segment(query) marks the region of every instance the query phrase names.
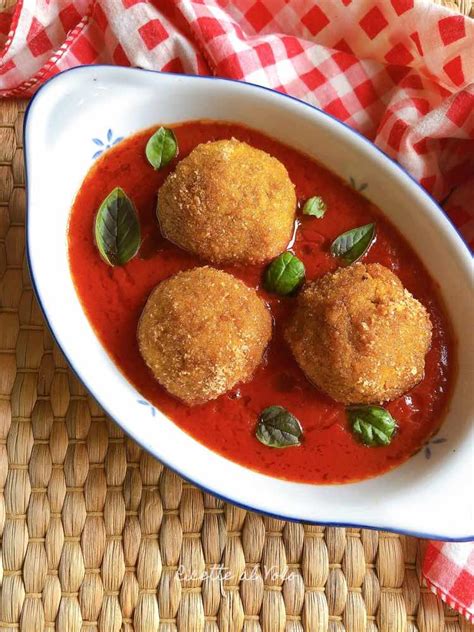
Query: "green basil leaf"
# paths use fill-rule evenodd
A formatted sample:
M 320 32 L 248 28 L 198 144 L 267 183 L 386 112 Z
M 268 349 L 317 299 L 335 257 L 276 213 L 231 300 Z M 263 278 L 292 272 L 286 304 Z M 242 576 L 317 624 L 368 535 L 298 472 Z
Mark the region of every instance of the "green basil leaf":
M 350 406 L 346 409 L 352 431 L 358 439 L 360 441 L 367 446 L 371 447 L 383 445 L 389 445 L 398 426 L 395 420 L 387 410 L 380 406 L 360 405 L 355 406 Z
M 103 201 L 97 213 L 95 221 L 95 241 L 100 254 L 105 262 L 112 266 L 120 266 L 125 264 L 135 256 L 139 248 L 141 239 L 139 220 L 134 205 L 121 188 L 117 186 Z
M 303 431 L 300 423 L 296 417 L 283 407 L 274 405 L 264 409 L 260 415 L 256 430 L 256 438 L 263 444 L 270 447 L 281 448 L 300 445 L 300 441 Z
M 290 252 L 286 251 L 276 258 L 268 267 L 265 273 L 264 285 L 267 290 L 281 295 L 285 295 L 289 294 L 299 287 L 304 280 L 305 276 L 305 268 L 303 263 L 294 255 Z
M 333 256 L 339 257 L 349 264 L 353 263 L 360 259 L 368 250 L 375 238 L 376 232 L 375 222 L 359 227 L 355 228 L 343 233 L 336 238 L 331 245 L 330 249 Z
M 321 218 L 325 215 L 326 209 L 326 204 L 320 196 L 315 196 L 308 199 L 305 203 L 303 207 L 303 214 L 313 216 L 317 218 Z
M 171 129 L 160 127 L 149 139 L 146 146 L 146 156 L 150 164 L 157 170 L 167 166 L 178 153 L 178 147 L 177 140 L 174 133 Z

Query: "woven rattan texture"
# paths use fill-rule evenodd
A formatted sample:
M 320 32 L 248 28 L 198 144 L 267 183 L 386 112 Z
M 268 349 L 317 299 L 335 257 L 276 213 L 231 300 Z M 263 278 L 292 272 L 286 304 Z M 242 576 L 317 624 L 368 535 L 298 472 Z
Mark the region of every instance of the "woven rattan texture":
M 25 190 L 22 145 L 23 102 L 0 102 L 0 527 L 1 547 L 0 630 L 31 632 L 54 630 L 58 632 L 238 632 L 472 632 L 472 628 L 419 584 L 421 541 L 374 531 L 306 526 L 263 517 L 226 504 L 183 482 L 124 436 L 87 395 L 71 373 L 47 332 L 33 295 L 24 257 Z

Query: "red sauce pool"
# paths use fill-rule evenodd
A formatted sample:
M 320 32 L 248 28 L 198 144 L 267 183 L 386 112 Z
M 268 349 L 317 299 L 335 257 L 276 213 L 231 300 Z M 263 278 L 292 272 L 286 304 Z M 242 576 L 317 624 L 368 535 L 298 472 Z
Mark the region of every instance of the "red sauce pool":
M 387 406 L 399 423 L 399 431 L 388 447 L 367 448 L 356 441 L 349 430 L 343 406 L 334 402 L 309 383 L 295 362 L 282 337 L 283 328 L 294 304 L 294 298 L 281 298 L 268 294 L 260 287 L 263 267 L 230 267 L 224 268 L 258 290 L 271 307 L 275 322 L 274 334 L 267 353 L 266 363 L 257 370 L 253 380 L 204 405 L 188 407 L 170 396 L 154 379 L 140 356 L 136 339 L 137 322 L 148 296 L 155 284 L 179 271 L 203 264 L 200 260 L 163 239 L 160 233 L 155 212 L 157 190 L 177 161 L 162 171 L 155 172 L 145 159 L 145 145 L 152 131 L 142 132 L 123 141 L 100 158 L 87 175 L 75 200 L 70 219 L 68 240 L 71 272 L 83 307 L 100 341 L 123 373 L 145 397 L 190 435 L 213 450 L 243 465 L 275 477 L 310 483 L 339 483 L 372 477 L 396 466 L 415 453 L 438 428 L 448 401 L 454 361 L 454 346 L 448 321 L 435 284 L 412 249 L 378 209 L 334 175 L 307 156 L 257 132 L 238 125 L 207 122 L 190 122 L 173 127 L 180 147 L 179 160 L 187 155 L 197 144 L 211 140 L 235 137 L 272 154 L 284 163 L 296 188 L 298 199 L 303 200 L 316 194 L 323 196 L 328 210 L 321 220 L 300 215 L 294 250 L 305 264 L 308 279 L 312 280 L 338 267 L 338 262 L 329 253 L 329 244 L 341 232 L 373 221 L 377 222 L 377 240 L 365 258 L 365 262 L 378 262 L 390 268 L 429 311 L 434 326 L 432 347 L 426 358 L 425 379 L 409 393 Z M 140 217 L 143 242 L 138 256 L 125 266 L 113 268 L 103 263 L 94 244 L 93 225 L 96 212 L 105 196 L 116 186 L 121 186 L 133 200 Z M 299 418 L 304 429 L 304 443 L 299 447 L 278 450 L 261 445 L 254 436 L 257 416 L 263 408 L 275 404 L 283 405 Z

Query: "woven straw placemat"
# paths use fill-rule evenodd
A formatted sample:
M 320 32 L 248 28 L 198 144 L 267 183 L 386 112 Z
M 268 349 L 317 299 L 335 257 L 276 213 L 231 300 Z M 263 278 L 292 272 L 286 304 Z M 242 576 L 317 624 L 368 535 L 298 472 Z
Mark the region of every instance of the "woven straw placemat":
M 0 109 L 0 630 L 31 632 L 54 630 L 61 632 L 377 632 L 468 632 L 474 629 L 420 584 L 419 568 L 423 543 L 412 538 L 374 531 L 314 527 L 267 518 L 224 503 L 186 483 L 139 448 L 110 421 L 73 376 L 46 329 L 32 291 L 24 256 L 25 199 L 22 136 L 24 102 L 2 101 Z

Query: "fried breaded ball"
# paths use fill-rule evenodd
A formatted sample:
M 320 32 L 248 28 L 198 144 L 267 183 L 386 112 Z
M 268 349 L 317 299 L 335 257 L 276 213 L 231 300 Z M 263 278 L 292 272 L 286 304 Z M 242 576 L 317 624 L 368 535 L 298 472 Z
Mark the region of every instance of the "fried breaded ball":
M 297 362 L 308 378 L 336 401 L 346 404 L 358 404 L 379 403 L 395 399 L 416 385 L 424 376 L 425 356 L 430 347 L 432 326 L 426 309 L 403 286 L 398 277 L 381 264 L 357 264 L 340 269 L 306 285 L 298 298 L 295 312 L 285 335 Z
M 176 170 L 170 174 L 159 191 L 157 213 L 162 234 L 177 245 L 213 263 L 257 263 L 266 261 L 280 254 L 286 247 L 291 238 L 295 221 L 296 199 L 294 187 L 283 164 L 272 156 L 243 142 L 234 139 L 216 141 L 198 145 L 188 156 L 178 163 Z
M 272 322 L 269 310 L 254 290 L 229 274 L 210 267 L 201 267 L 179 273 L 157 285 L 149 297 L 139 322 L 137 336 L 141 355 L 158 381 L 173 395 L 189 405 L 199 404 L 216 398 L 230 389 L 237 383 L 249 380 L 260 363 L 271 336 Z

